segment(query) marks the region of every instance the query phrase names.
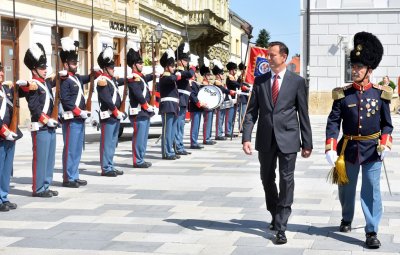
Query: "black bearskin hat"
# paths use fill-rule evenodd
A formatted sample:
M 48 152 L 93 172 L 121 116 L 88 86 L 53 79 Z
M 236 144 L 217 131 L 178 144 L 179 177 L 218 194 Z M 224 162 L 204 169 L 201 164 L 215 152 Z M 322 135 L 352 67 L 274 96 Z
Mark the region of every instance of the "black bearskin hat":
M 113 56 L 114 57 L 113 49 L 109 46 L 107 46 L 99 55 L 97 59 L 98 65 L 103 69 L 107 67 L 114 67 L 115 63 L 114 62 Z
M 210 62 L 205 56 L 203 59 L 203 64 L 200 68 L 200 74 L 203 76 L 207 74 L 211 74 L 211 71 L 209 65 L 210 67 Z
M 70 37 L 65 37 L 61 39 L 62 50 L 60 52 L 60 57 L 62 62 L 65 63 L 71 61 L 77 61 L 78 59 L 78 52 L 79 42 L 77 41 L 72 40 Z
M 142 57 L 141 57 L 138 45 L 136 42 L 130 43 L 132 42 L 128 42 L 127 49 L 128 49 L 127 56 L 127 63 L 129 67 L 133 67 L 131 66 L 137 63 L 138 63 L 142 64 L 143 62 Z
M 47 59 L 43 45 L 40 43 L 35 43 L 32 47 L 27 50 L 25 54 L 24 61 L 25 65 L 31 70 L 38 68 L 46 68 L 47 66 Z
M 163 68 L 167 68 L 165 67 L 169 66 L 175 65 L 175 58 L 173 50 L 170 48 L 168 48 L 164 53 L 160 59 L 160 63 Z
M 238 66 L 239 70 L 243 71 L 243 69 L 244 71 L 246 67 L 245 66 L 242 61 Z
M 226 67 L 228 71 L 232 70 L 236 70 L 237 68 L 237 64 L 232 61 L 229 61 L 226 66 Z
M 175 55 L 176 59 L 181 60 L 190 61 L 190 59 L 189 44 L 186 42 L 180 44 L 175 52 Z
M 379 39 L 374 35 L 370 33 L 366 32 L 360 32 L 354 35 L 354 48 L 350 54 L 350 59 L 352 64 L 360 63 L 374 70 L 379 64 L 382 58 L 383 52 L 383 47 Z
M 219 60 L 215 59 L 213 61 L 214 67 L 213 65 L 212 71 L 214 75 L 222 74 L 224 73 L 223 69 L 223 65 L 222 64 Z

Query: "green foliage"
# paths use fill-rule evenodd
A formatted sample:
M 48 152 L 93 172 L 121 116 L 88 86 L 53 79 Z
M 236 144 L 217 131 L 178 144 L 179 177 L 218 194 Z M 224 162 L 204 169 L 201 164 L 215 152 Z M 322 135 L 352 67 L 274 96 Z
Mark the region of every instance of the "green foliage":
M 260 47 L 267 48 L 269 43 L 270 38 L 270 34 L 269 33 L 266 29 L 261 29 L 260 32 L 256 41 L 256 46 Z
M 150 58 L 146 57 L 145 59 L 144 57 L 143 63 L 144 61 L 143 65 L 146 66 L 151 66 L 152 65 L 151 60 Z

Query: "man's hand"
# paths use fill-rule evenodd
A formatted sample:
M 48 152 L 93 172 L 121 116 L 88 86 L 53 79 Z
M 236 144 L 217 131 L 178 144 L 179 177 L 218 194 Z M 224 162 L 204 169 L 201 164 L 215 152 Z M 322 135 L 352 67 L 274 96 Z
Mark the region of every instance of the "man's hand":
M 252 155 L 252 153 L 251 142 L 246 141 L 246 142 L 243 143 L 243 147 L 242 147 L 244 152 L 246 152 L 244 153 L 248 155 Z
M 310 149 L 302 149 L 301 155 L 303 158 L 307 158 L 310 157 L 312 150 Z
M 49 120 L 48 118 L 47 126 L 50 127 L 57 127 L 58 123 L 57 121 L 51 118 Z

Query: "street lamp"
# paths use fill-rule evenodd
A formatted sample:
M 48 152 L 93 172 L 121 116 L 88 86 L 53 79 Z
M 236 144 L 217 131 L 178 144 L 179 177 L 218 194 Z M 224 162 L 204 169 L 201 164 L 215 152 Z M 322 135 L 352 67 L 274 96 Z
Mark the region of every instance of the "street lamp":
M 153 73 L 152 90 L 152 94 L 150 104 L 154 106 L 155 105 L 156 97 L 156 84 L 155 65 L 155 56 L 154 49 L 155 51 L 154 44 L 154 36 L 155 38 L 157 43 L 159 43 L 162 37 L 163 33 L 163 29 L 160 23 L 158 23 L 153 32 L 151 36 L 151 40 L 152 60 L 152 69 Z

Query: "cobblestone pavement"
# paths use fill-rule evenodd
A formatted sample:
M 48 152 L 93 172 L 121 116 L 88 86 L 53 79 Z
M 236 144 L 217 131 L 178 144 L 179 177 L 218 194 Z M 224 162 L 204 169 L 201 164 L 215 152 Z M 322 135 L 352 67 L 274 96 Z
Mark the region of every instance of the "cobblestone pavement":
M 384 203 L 384 213 L 379 231 L 382 247 L 372 252 L 364 248 L 364 219 L 358 198 L 353 231 L 346 235 L 337 231 L 341 216 L 336 186 L 326 183 L 328 168 L 324 155 L 325 116 L 311 116 L 314 139 L 314 150 L 310 159 L 298 158 L 295 176 L 296 184 L 294 205 L 287 232 L 288 240 L 287 245 L 277 246 L 272 243 L 275 233 L 266 229 L 271 218 L 266 210 L 261 183 L 259 179 L 259 166 L 256 152 L 251 156 L 244 156 L 239 139 L 223 141 L 175 161 L 161 160 L 160 145 L 155 143 L 157 136 L 153 135 L 149 142 L 147 159 L 154 164 L 150 169 L 132 169 L 130 130 L 122 137 L 117 149 L 115 159 L 117 166 L 126 173 L 116 178 L 99 177 L 99 134 L 88 128 L 86 147 L 81 164 L 81 178 L 89 181 L 87 186 L 74 189 L 61 187 L 61 167 L 62 135 L 58 135 L 56 170 L 54 177 L 54 188 L 61 194 L 53 198 L 31 198 L 31 138 L 28 132 L 17 145 L 10 199 L 18 204 L 17 210 L 0 214 L 0 254 L 18 255 L 51 254 L 97 255 L 108 254 L 209 254 L 213 255 L 234 254 L 302 254 L 306 255 L 337 254 L 400 254 L 400 173 L 398 169 L 400 134 L 399 129 L 395 129 L 393 151 L 389 153 L 386 163 L 393 195 L 390 197 L 383 173 L 381 185 Z M 399 127 L 400 119 L 397 114 L 394 118 L 394 127 Z M 187 132 L 191 125 L 186 125 Z

